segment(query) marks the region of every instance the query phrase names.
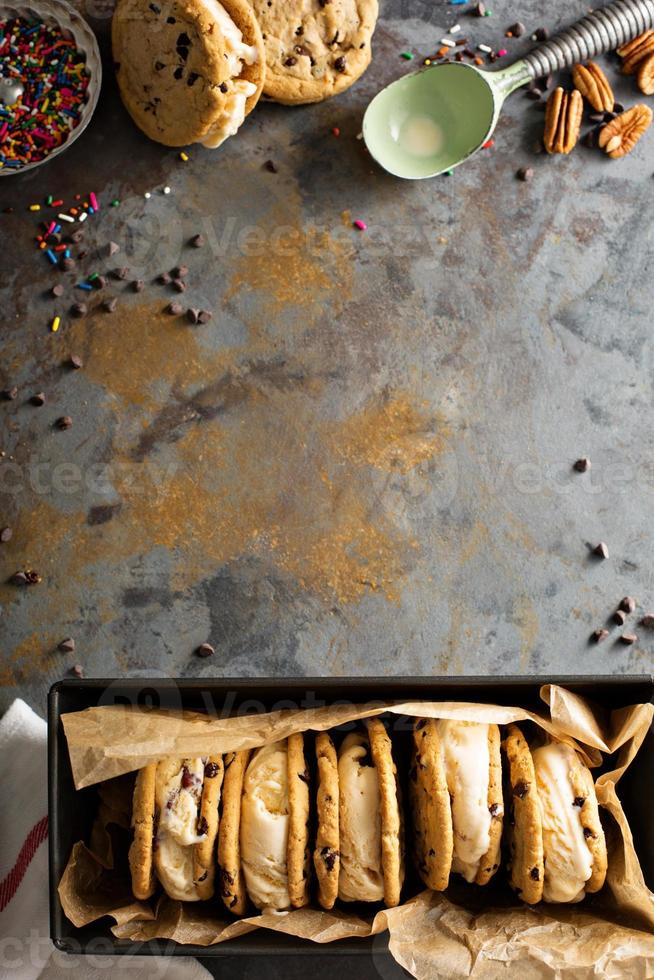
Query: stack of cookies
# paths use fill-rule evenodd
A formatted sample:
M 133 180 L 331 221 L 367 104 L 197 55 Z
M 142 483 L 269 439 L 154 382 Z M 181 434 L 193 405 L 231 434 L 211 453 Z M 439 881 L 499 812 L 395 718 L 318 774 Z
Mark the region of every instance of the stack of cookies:
M 213 149 L 236 133 L 261 96 L 287 104 L 318 102 L 344 91 L 360 77 L 371 60 L 371 40 L 377 17 L 377 0 L 251 0 L 143 0 L 118 0 L 112 20 L 112 46 L 118 84 L 123 102 L 136 124 L 152 139 L 173 147 L 198 142 Z
M 302 732 L 256 749 L 197 759 L 165 759 L 144 768 L 137 774 L 133 804 L 133 840 L 129 856 L 134 896 L 149 899 L 160 885 L 170 898 L 186 901 L 208 900 L 218 893 L 231 913 L 242 916 L 252 909 L 281 911 L 306 906 L 314 894 L 321 908 L 331 909 L 336 901 L 399 904 L 404 881 L 404 820 L 397 750 L 382 720 L 374 718 L 344 736 L 324 731 L 314 736 L 311 773 L 308 768 L 309 736 Z M 503 738 L 498 725 L 437 719 L 414 719 L 406 770 L 410 813 L 410 846 L 417 874 L 431 890 L 445 890 L 453 873 L 474 885 L 486 886 L 504 863 L 510 885 L 525 902 L 575 902 L 603 886 L 607 868 L 607 853 L 592 776 L 578 752 L 567 743 L 544 739 L 541 733 L 531 747 L 517 725 L 508 725 Z

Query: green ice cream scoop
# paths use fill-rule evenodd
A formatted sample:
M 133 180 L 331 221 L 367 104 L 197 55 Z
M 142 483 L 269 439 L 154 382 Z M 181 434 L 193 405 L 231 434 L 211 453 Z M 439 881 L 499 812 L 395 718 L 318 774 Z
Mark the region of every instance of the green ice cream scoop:
M 518 88 L 552 72 L 580 63 L 625 44 L 654 25 L 654 0 L 615 0 L 610 5 L 592 12 L 572 27 L 537 47 L 524 58 L 502 70 L 489 70 L 458 62 L 426 67 L 394 82 L 378 93 L 367 108 L 363 122 L 363 136 L 370 154 L 389 173 L 409 180 L 435 176 L 460 165 L 480 149 L 493 133 L 505 98 Z

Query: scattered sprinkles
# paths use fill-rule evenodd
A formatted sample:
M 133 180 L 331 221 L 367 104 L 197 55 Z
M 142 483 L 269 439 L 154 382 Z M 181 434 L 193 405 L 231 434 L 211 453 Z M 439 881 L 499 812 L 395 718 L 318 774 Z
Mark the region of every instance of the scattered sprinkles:
M 363 221 L 359 219 L 353 221 L 353 227 L 360 231 L 364 231 L 367 230 L 367 224 Z
M 401 55 L 399 56 L 405 60 L 409 61 L 414 59 L 414 54 L 410 52 L 406 51 L 399 54 Z
M 5 77 L 14 78 L 22 82 L 22 90 L 13 104 L 0 106 L 0 168 L 18 169 L 27 164 L 41 161 L 53 150 L 62 145 L 79 123 L 89 81 L 89 75 L 83 55 L 76 47 L 74 40 L 65 36 L 59 27 L 47 25 L 39 20 L 17 17 L 0 21 L 0 59 Z M 30 210 L 40 211 L 40 204 L 30 205 Z

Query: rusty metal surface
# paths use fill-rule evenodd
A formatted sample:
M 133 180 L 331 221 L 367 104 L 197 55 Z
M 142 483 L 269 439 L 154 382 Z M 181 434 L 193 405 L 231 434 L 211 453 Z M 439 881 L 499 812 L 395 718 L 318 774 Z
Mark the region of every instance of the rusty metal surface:
M 520 93 L 512 98 L 496 134 L 496 144 L 450 178 L 405 184 L 375 169 L 357 138 L 363 107 L 380 86 L 410 68 L 398 56 L 407 47 L 427 55 L 457 17 L 474 40 L 498 42 L 517 15 L 532 29 L 546 16 L 533 1 L 518 9 L 499 1 L 491 18 L 471 20 L 453 6 L 387 2 L 376 36 L 374 63 L 363 80 L 342 98 L 300 109 L 261 105 L 238 135 L 216 153 L 192 147 L 188 163 L 139 135 L 119 103 L 109 69 L 96 119 L 71 151 L 37 172 L 4 183 L 0 205 L 16 209 L 0 216 L 3 325 L 0 386 L 19 385 L 19 399 L 0 404 L 2 506 L 0 520 L 15 532 L 0 549 L 2 583 L 19 567 L 38 568 L 43 583 L 28 589 L 0 585 L 3 707 L 18 693 L 43 712 L 46 689 L 76 661 L 92 676 L 156 673 L 186 676 L 413 673 L 639 672 L 650 669 L 653 640 L 589 647 L 588 636 L 629 592 L 647 605 L 651 583 L 652 463 L 653 135 L 618 165 L 582 147 L 566 159 L 532 155 L 543 117 Z M 72 286 L 76 276 L 53 273 L 32 243 L 36 219 L 25 207 L 49 193 L 66 197 L 94 189 L 106 206 L 87 226 L 89 243 L 120 242 L 122 253 L 97 268 L 126 264 L 148 284 L 140 295 L 113 281 L 104 293 L 119 297 L 115 314 L 96 311 L 49 334 L 49 317 L 73 300 L 72 288 L 58 305 L 43 294 L 58 278 Z M 182 303 L 214 310 L 210 324 L 194 326 L 162 313 L 173 294 L 152 279 L 180 261 L 191 267 Z M 549 27 L 585 13 L 585 3 L 559 0 L 545 12 Z M 107 11 L 95 6 L 90 18 L 107 48 Z M 618 99 L 636 101 L 631 81 L 614 73 Z M 605 539 L 611 558 L 593 560 L 586 545 Z M 590 473 L 573 473 L 571 463 L 582 454 L 593 459 Z M 193 650 L 204 640 L 216 646 L 215 657 L 199 660 Z M 67 635 L 77 641 L 74 656 L 55 651 Z M 520 165 L 534 166 L 532 183 L 514 179 Z M 188 248 L 188 238 L 199 231 L 208 239 L 204 249 Z M 85 359 L 83 371 L 64 366 L 71 351 Z M 52 427 L 63 413 L 75 421 L 67 432 Z M 48 396 L 41 409 L 27 401 L 39 389 Z M 353 231 L 354 218 L 366 220 L 367 233 Z

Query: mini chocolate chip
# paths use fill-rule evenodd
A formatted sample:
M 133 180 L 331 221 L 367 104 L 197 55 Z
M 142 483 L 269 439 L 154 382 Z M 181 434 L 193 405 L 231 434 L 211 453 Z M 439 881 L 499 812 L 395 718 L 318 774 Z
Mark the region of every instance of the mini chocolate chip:
M 61 260 L 60 267 L 65 271 L 71 271 L 76 268 L 76 264 L 75 260 L 71 257 L 65 257 Z
M 604 628 L 597 628 L 591 635 L 591 640 L 596 643 L 600 643 L 604 641 L 609 635 L 609 631 Z
M 200 817 L 197 824 L 197 835 L 201 836 L 205 835 L 208 831 L 208 823 L 205 817 Z
M 485 5 L 482 1 L 473 6 L 470 12 L 475 16 L 479 17 L 483 17 L 485 15 L 486 9 Z
M 191 39 L 185 31 L 179 34 L 176 42 L 176 46 L 187 46 L 187 47 L 191 45 Z
M 340 73 L 344 73 L 346 69 L 346 62 L 344 56 L 340 56 L 336 58 L 333 64 L 336 71 Z
M 285 67 L 291 67 L 296 65 L 297 64 L 297 60 L 294 56 L 290 56 L 285 59 L 283 63 Z
M 127 280 L 129 276 L 129 268 L 125 267 L 115 268 L 112 272 L 112 276 L 116 279 L 122 281 Z
M 71 673 L 78 678 L 84 678 L 84 669 L 82 665 L 76 663 L 71 669 Z
M 166 312 L 171 315 L 179 316 L 183 312 L 183 308 L 181 304 L 177 302 L 173 301 L 166 306 Z
M 304 33 L 304 27 L 301 25 L 296 28 L 295 33 L 296 36 L 302 36 Z
M 212 316 L 212 312 L 205 310 L 200 310 L 198 316 L 198 322 L 201 324 L 206 324 L 211 320 Z
M 525 797 L 529 789 L 529 784 L 525 781 L 519 781 L 513 789 L 513 795 L 521 799 Z
M 158 5 L 154 3 L 150 3 L 149 5 L 149 9 L 151 10 L 157 15 L 161 13 L 161 9 Z
M 132 280 L 131 287 L 134 292 L 139 292 L 143 290 L 144 286 L 144 281 L 140 279 Z
M 532 867 L 530 871 L 530 878 L 535 881 L 539 881 L 540 879 L 540 875 L 539 868 L 537 867 Z
M 69 637 L 62 640 L 58 645 L 58 651 L 65 653 L 70 653 L 74 652 L 75 648 L 75 643 L 74 639 Z
M 106 247 L 105 251 L 106 257 L 111 257 L 116 254 L 120 251 L 120 247 L 115 241 L 110 241 Z
M 185 46 L 177 46 L 176 51 L 177 55 L 184 61 L 188 60 L 189 48 Z
M 308 785 L 309 783 L 309 776 L 307 771 L 302 772 L 298 772 L 298 775 L 297 773 L 299 779 L 304 782 Z
M 532 39 L 535 41 L 546 41 L 549 37 L 549 32 L 547 28 L 541 27 L 536 29 L 532 35 Z
M 183 265 L 179 265 L 171 270 L 171 274 L 174 279 L 178 279 L 182 278 L 188 274 L 189 270 L 187 266 Z
M 581 457 L 575 461 L 573 468 L 578 472 L 582 473 L 590 470 L 591 466 L 591 460 L 587 457 Z
M 416 730 L 420 730 L 426 726 L 427 720 L 427 719 L 422 718 L 424 719 L 419 719 L 415 724 L 415 728 Z
M 189 789 L 193 784 L 195 780 L 193 776 L 187 766 L 183 766 L 182 769 L 181 786 L 185 789 Z
M 309 52 L 304 46 L 300 45 L 296 45 L 294 48 L 295 53 L 301 56 L 309 56 Z
M 174 74 L 173 72 L 175 80 L 180 80 L 183 76 L 183 74 L 184 70 L 182 66 L 180 66 L 175 69 Z
M 589 828 L 584 826 L 583 831 L 584 836 L 586 839 L 594 837 L 593 831 Z
M 167 23 L 173 25 L 176 23 L 176 18 L 172 16 L 168 16 L 166 20 Z
M 199 883 L 200 882 L 205 881 L 208 875 L 208 870 L 205 870 L 201 876 L 197 879 Z
M 161 71 L 165 66 L 163 62 L 159 61 L 155 61 L 154 67 L 156 71 Z
M 207 762 L 205 765 L 204 772 L 205 778 L 215 778 L 218 773 L 220 768 L 218 764 L 214 762 Z
M 18 394 L 18 389 L 16 386 L 14 386 L 2 390 L 1 395 L 2 399 L 8 401 L 16 399 Z
M 220 91 L 224 94 L 227 93 L 228 89 L 228 85 L 226 82 L 222 82 L 219 86 Z
M 199 77 L 199 74 L 194 72 L 190 72 L 187 81 L 187 86 L 192 87 Z
M 11 527 L 5 525 L 0 531 L 0 543 L 5 543 L 12 539 L 13 531 Z
M 640 623 L 644 628 L 649 629 L 654 629 L 654 614 L 647 614 L 640 619 Z
M 638 636 L 635 634 L 631 634 L 627 633 L 620 636 L 620 642 L 625 645 L 631 645 L 635 644 L 638 640 Z
M 82 302 L 77 302 L 71 305 L 70 311 L 71 315 L 78 318 L 86 315 L 88 309 L 86 304 Z
M 264 168 L 270 172 L 276 174 L 279 170 L 273 161 L 269 159 L 264 164 Z
M 578 807 L 576 808 L 581 808 L 584 806 L 585 802 L 585 798 L 583 797 L 575 797 L 573 801 L 573 806 Z
M 501 809 L 500 804 L 496 803 L 494 803 L 489 806 L 489 811 L 491 815 L 492 816 L 496 816 L 500 810 Z
M 593 554 L 602 559 L 606 559 L 609 557 L 609 553 L 607 545 L 603 542 L 599 542 L 593 549 Z
M 320 855 L 328 872 L 332 872 L 340 852 L 334 850 L 331 848 L 326 846 L 321 849 Z
M 30 397 L 31 404 L 37 407 L 40 407 L 44 405 L 46 400 L 45 392 L 39 392 Z
M 619 609 L 624 610 L 626 613 L 631 614 L 635 611 L 636 605 L 636 601 L 632 596 L 626 596 L 621 599 L 619 606 Z
M 58 418 L 55 423 L 56 427 L 61 430 L 66 430 L 72 427 L 73 421 L 70 416 L 65 415 Z
M 196 234 L 191 238 L 190 243 L 192 247 L 199 248 L 203 247 L 205 244 L 205 240 L 203 234 Z
M 107 283 L 106 277 L 102 275 L 98 275 L 93 281 L 93 286 L 99 290 L 106 287 Z
M 23 572 L 26 578 L 26 583 L 29 585 L 39 584 L 42 580 L 42 576 L 35 570 L 31 569 L 27 569 Z
M 620 626 L 624 625 L 626 619 L 626 615 L 621 609 L 617 609 L 614 613 L 612 617 L 613 622 Z
M 117 300 L 115 297 L 111 297 L 104 300 L 102 306 L 105 311 L 110 313 L 114 312 L 117 306 Z
M 61 284 L 57 284 L 52 287 L 51 292 L 52 297 L 59 297 L 63 295 L 64 291 L 64 286 Z
M 176 278 L 178 279 L 173 279 L 172 284 L 173 288 L 178 292 L 184 292 L 186 289 L 186 283 L 182 279 Z
M 624 105 L 618 102 L 614 103 L 613 111 L 615 115 L 618 115 L 624 112 Z
M 209 657 L 215 653 L 215 649 L 210 644 L 205 642 L 200 645 L 196 650 L 196 655 L 202 658 Z
M 509 27 L 509 31 L 513 37 L 518 38 L 524 35 L 526 31 L 525 25 L 521 22 L 516 22 Z
M 22 571 L 16 571 L 10 578 L 11 584 L 18 586 L 26 586 L 28 583 L 28 579 L 26 573 Z
M 520 167 L 516 173 L 516 177 L 520 180 L 524 182 L 528 182 L 532 180 L 534 173 L 533 168 L 529 167 Z
M 186 313 L 188 321 L 193 324 L 197 324 L 199 320 L 199 315 L 200 311 L 196 308 L 188 308 Z
M 170 284 L 172 277 L 168 272 L 162 272 L 157 277 L 157 281 L 159 284 L 166 285 Z

